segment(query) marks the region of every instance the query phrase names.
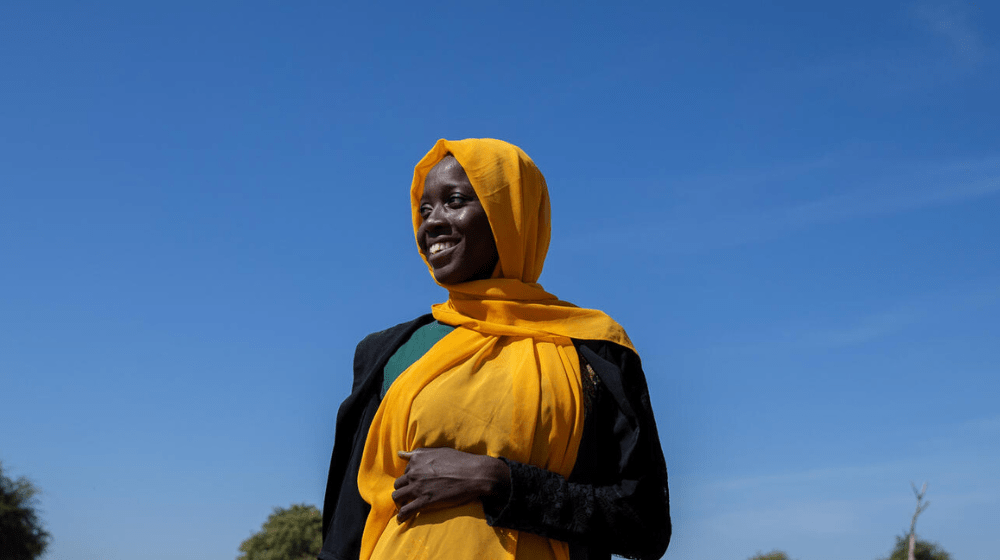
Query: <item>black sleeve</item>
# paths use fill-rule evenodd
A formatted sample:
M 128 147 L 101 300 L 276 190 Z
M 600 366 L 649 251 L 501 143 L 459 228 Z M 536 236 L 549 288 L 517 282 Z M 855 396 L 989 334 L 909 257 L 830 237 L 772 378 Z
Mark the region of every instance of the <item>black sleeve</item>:
M 378 405 L 378 395 L 368 386 L 373 384 L 365 369 L 378 345 L 372 343 L 374 335 L 370 335 L 358 345 L 355 356 L 352 392 L 344 401 L 338 411 L 335 440 L 324 503 L 322 528 L 323 544 L 318 560 L 337 560 L 357 558 L 359 553 L 363 529 L 370 507 L 361 497 L 357 489 L 356 480 L 364 443 L 361 433 L 366 433 Z
M 356 482 L 367 433 L 380 402 L 381 371 L 388 359 L 415 330 L 434 319 L 428 314 L 366 337 L 357 346 L 354 359 L 352 390 L 338 410 L 333 448 L 324 503 L 322 524 L 323 544 L 318 560 L 349 560 L 358 558 L 363 531 L 370 507 L 360 496 Z
M 553 472 L 505 459 L 511 471 L 510 495 L 506 503 L 502 499 L 484 502 L 487 520 L 491 525 L 521 530 L 626 557 L 647 560 L 658 559 L 665 553 L 671 535 L 666 468 L 639 358 L 631 351 L 609 343 L 585 341 L 578 344 L 578 353 L 595 368 L 602 382 L 602 404 L 594 412 L 594 425 L 586 429 L 577 464 L 569 480 Z

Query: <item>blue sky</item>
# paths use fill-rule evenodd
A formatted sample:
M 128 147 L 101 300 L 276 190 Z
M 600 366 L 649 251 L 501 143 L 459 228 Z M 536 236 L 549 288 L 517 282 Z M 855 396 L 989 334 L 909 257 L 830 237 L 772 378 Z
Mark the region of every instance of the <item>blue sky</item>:
M 987 558 L 995 549 L 1000 500 L 1000 344 L 1000 177 L 998 7 L 987 2 L 693 3 L 489 3 L 379 4 L 223 2 L 126 3 L 8 2 L 0 10 L 0 278 L 0 457 L 8 474 L 30 476 L 42 490 L 40 510 L 54 539 L 45 560 L 230 559 L 275 506 L 321 502 L 337 407 L 349 388 L 353 347 L 365 334 L 413 318 L 445 297 L 417 256 L 409 222 L 408 188 L 413 166 L 437 138 L 498 137 L 521 145 L 545 172 L 553 200 L 553 241 L 541 284 L 564 299 L 605 310 L 626 326 L 643 358 L 670 472 L 675 536 L 666 558 L 722 560 L 780 547 L 799 560 L 875 559 L 886 554 L 914 510 L 910 481 L 931 483 L 917 531 L 963 560 Z

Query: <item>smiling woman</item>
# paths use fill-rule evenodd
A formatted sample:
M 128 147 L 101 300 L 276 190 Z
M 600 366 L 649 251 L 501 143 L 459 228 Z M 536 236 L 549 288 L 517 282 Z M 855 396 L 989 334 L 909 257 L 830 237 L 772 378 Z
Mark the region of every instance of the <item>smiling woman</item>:
M 417 232 L 417 239 L 420 250 L 432 267 L 435 279 L 442 284 L 453 284 L 490 277 L 499 257 L 487 214 L 464 170 L 454 157 L 448 153 L 427 175 L 419 207 L 422 221 Z
M 434 280 L 450 291 L 448 301 L 432 306 L 432 313 L 366 337 L 356 348 L 353 391 L 340 408 L 323 515 L 323 560 L 411 558 L 480 559 L 607 559 L 613 553 L 645 560 L 661 557 L 670 539 L 666 470 L 640 362 L 624 329 L 604 313 L 560 301 L 537 284 L 549 243 L 549 200 L 544 178 L 527 155 L 517 147 L 495 139 L 441 140 L 416 166 L 410 193 L 415 239 Z

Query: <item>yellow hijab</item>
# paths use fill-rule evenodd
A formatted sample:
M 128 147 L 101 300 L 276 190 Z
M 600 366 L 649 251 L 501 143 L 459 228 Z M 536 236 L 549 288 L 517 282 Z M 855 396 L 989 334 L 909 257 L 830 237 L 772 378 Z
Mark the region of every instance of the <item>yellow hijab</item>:
M 571 339 L 601 339 L 633 348 L 623 328 L 601 311 L 580 308 L 557 299 L 537 284 L 550 239 L 550 210 L 546 181 L 530 158 L 516 146 L 495 139 L 440 140 L 416 166 L 410 195 L 415 235 L 421 221 L 419 209 L 426 173 L 450 152 L 464 169 L 485 210 L 494 234 L 500 259 L 491 278 L 444 286 L 449 292 L 449 300 L 431 307 L 434 318 L 457 327 L 399 376 L 386 393 L 368 433 L 357 484 L 362 497 L 372 506 L 362 538 L 361 559 L 539 559 L 568 560 L 567 544 L 528 533 L 488 526 L 480 502 L 420 512 L 404 525 L 395 520 L 396 507 L 391 498 L 394 480 L 403 474 L 407 462 L 397 456 L 397 451 L 428 447 L 451 447 L 467 452 L 507 458 L 569 476 L 576 461 L 584 419 L 578 355 Z

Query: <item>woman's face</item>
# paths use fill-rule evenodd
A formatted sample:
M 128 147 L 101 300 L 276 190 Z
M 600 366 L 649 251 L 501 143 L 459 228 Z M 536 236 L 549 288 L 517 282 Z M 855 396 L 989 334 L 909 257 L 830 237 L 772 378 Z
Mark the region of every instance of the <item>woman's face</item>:
M 419 209 L 422 220 L 417 232 L 418 247 L 432 267 L 435 278 L 440 284 L 455 284 L 473 280 L 489 278 L 499 258 L 494 237 L 486 214 L 463 168 L 453 156 L 448 155 L 432 168 L 426 176 Z

